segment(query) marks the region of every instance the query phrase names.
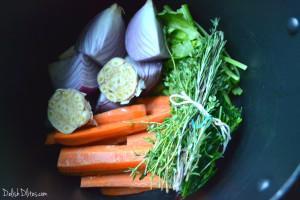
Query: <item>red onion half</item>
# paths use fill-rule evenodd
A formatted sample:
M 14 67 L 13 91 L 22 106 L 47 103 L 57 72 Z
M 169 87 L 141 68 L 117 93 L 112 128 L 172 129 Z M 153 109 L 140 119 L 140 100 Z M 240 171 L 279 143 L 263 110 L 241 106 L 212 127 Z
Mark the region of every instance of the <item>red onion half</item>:
M 76 44 L 76 49 L 81 52 L 89 56 L 102 65 L 103 65 L 109 60 L 114 57 L 123 57 L 125 54 L 125 46 L 124 42 L 125 32 L 125 27 L 124 22 L 122 18 L 122 10 L 117 4 L 113 4 L 112 6 L 106 9 L 97 15 L 87 26 L 84 30 Z
M 142 93 L 143 95 L 147 94 L 158 84 L 161 79 L 162 67 L 162 63 L 157 61 L 149 62 L 139 62 L 135 61 L 131 58 L 128 55 L 125 60 L 131 64 L 135 69 L 136 70 L 139 77 L 141 79 L 144 81 L 145 88 Z
M 152 0 L 148 0 L 145 4 L 133 17 L 129 23 L 126 33 L 125 38 L 125 44 L 127 52 L 131 58 L 137 61 L 147 61 L 160 60 L 168 57 L 169 55 L 166 48 L 166 44 L 161 26 L 156 17 L 156 12 Z
M 65 88 L 65 89 L 69 88 L 76 89 L 84 93 L 88 94 L 92 94 L 98 90 L 97 74 L 101 68 L 93 61 L 86 56 L 82 54 L 77 54 L 72 57 L 67 59 L 58 61 L 54 63 L 49 66 L 49 72 L 52 83 L 55 89 L 61 88 Z

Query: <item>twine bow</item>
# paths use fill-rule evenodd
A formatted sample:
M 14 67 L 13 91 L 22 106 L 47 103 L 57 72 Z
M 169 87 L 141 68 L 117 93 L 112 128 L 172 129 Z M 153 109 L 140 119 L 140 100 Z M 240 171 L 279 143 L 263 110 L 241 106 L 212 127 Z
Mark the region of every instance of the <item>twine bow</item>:
M 182 92 L 179 94 L 174 94 L 169 97 L 171 104 L 175 106 L 179 106 L 184 105 L 191 104 L 196 107 L 199 111 L 205 118 L 204 120 L 211 120 L 212 124 L 217 127 L 218 127 L 220 131 L 219 132 L 223 138 L 224 139 L 223 146 L 223 153 L 224 153 L 231 138 L 230 133 L 230 128 L 227 124 L 223 122 L 219 119 L 211 116 L 206 110 L 202 104 L 192 100 L 186 93 Z M 183 100 L 179 102 L 175 100 L 176 98 L 179 99 Z

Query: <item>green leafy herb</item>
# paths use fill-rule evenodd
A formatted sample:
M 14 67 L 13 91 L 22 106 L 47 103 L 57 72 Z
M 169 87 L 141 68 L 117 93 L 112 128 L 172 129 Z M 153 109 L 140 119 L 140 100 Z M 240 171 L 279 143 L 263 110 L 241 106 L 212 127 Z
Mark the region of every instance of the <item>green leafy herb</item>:
M 242 90 L 238 86 L 240 75 L 237 68 L 246 69 L 245 65 L 229 57 L 224 48 L 226 42 L 222 31 L 217 30 L 218 20 L 212 20 L 212 28 L 209 34 L 201 27 L 193 21 L 187 6 L 183 5 L 179 10 L 175 11 L 166 6 L 159 16 L 163 23 L 165 35 L 167 40 L 171 57 L 164 65 L 165 71 L 164 84 L 165 88 L 164 93 L 170 95 L 173 101 L 172 108 L 172 117 L 166 120 L 161 124 L 154 124 L 149 127 L 149 131 L 156 133 L 157 140 L 153 148 L 145 157 L 146 168 L 143 174 L 147 174 L 158 175 L 170 186 L 184 197 L 188 196 L 200 188 L 215 174 L 216 168 L 216 161 L 222 157 L 230 137 L 230 131 L 235 130 L 242 121 L 240 109 L 233 105 L 230 99 L 230 94 L 235 94 L 240 95 Z M 137 172 L 137 168 L 131 171 Z

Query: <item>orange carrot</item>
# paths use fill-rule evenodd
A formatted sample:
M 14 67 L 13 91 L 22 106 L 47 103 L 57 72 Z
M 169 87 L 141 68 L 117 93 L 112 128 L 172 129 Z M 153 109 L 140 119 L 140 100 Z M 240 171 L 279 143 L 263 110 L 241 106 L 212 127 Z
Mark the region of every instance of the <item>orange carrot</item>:
M 153 178 L 149 175 L 140 180 L 137 176 L 134 180 L 133 177 L 129 175 L 131 174 L 115 174 L 111 175 L 95 176 L 90 176 L 82 177 L 81 180 L 81 187 L 85 188 L 88 187 L 124 187 L 145 188 L 160 188 L 166 185 L 163 182 L 158 176 L 154 176 Z
M 47 135 L 46 138 L 45 145 L 51 145 L 56 143 L 54 137 L 54 135 L 55 134 L 51 133 Z
M 147 141 L 147 139 L 154 140 L 155 140 L 155 134 L 147 132 L 141 132 L 143 133 L 139 133 L 127 136 L 127 144 L 128 146 L 141 145 L 141 146 L 144 145 L 148 145 L 152 146 L 151 142 Z
M 57 166 L 60 172 L 67 174 L 74 175 L 100 174 L 103 172 L 105 173 L 110 172 L 122 172 L 129 169 L 135 167 L 142 161 L 144 157 L 151 147 L 147 146 L 130 146 L 122 145 L 124 146 L 110 145 L 97 145 L 99 146 L 77 147 L 62 148 L 59 155 Z M 141 167 L 144 168 L 144 166 Z
M 166 118 L 170 117 L 169 111 L 164 113 L 159 113 L 131 120 L 124 121 L 107 124 L 100 126 L 82 130 L 77 131 L 72 134 L 65 134 L 58 132 L 54 133 L 54 137 L 55 143 L 71 146 L 75 146 L 92 143 L 98 141 L 109 138 L 124 136 L 143 131 L 147 129 L 149 122 L 154 122 L 158 123 L 163 122 Z
M 87 124 L 79 129 L 78 131 L 93 127 L 97 124 L 100 125 L 112 123 L 127 120 L 134 119 L 146 116 L 146 110 L 145 105 L 140 104 L 138 105 L 127 106 L 125 107 L 119 108 L 102 113 L 93 116 L 93 120 L 91 121 Z M 54 135 L 55 134 L 51 133 L 47 135 L 45 143 L 47 145 L 51 145 L 56 143 L 54 137 Z M 112 140 L 109 140 L 104 142 L 98 143 L 101 144 L 118 144 L 118 141 L 117 143 Z
M 98 114 L 93 116 L 93 119 L 100 125 L 105 124 L 122 121 L 127 120 L 135 119 L 146 115 L 146 109 L 145 105 L 140 105 L 142 104 L 138 105 L 133 105 L 119 108 L 115 109 L 105 112 Z
M 167 96 L 156 96 L 156 97 L 138 98 L 136 101 L 136 103 L 143 104 L 145 104 L 146 108 L 147 114 L 153 114 L 163 112 L 170 112 L 171 106 L 170 108 L 170 104 L 169 97 Z
M 127 142 L 127 137 L 125 136 L 120 136 L 122 137 L 117 137 L 105 139 L 100 141 L 94 142 L 96 143 L 88 144 L 91 145 L 125 145 Z
M 100 141 L 97 141 L 93 143 L 88 144 L 91 145 L 125 145 L 127 142 L 127 137 L 125 136 L 120 136 L 122 137 L 117 137 L 105 139 Z M 51 134 L 48 134 L 46 138 L 45 145 L 52 145 L 56 143 L 54 138 L 54 134 L 53 133 L 49 133 Z
M 152 190 L 149 188 L 138 188 L 122 187 L 106 187 L 104 188 L 100 188 L 100 190 L 103 195 L 110 196 L 120 196 L 129 195 L 138 194 L 147 191 Z

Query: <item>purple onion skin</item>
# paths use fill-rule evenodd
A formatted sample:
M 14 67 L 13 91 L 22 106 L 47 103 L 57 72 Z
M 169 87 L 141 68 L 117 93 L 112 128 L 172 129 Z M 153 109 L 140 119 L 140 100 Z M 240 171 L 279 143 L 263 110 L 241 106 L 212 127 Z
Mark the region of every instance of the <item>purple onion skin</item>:
M 94 17 L 85 28 L 81 34 L 75 46 L 76 50 L 85 54 L 90 57 L 98 63 L 102 65 L 106 64 L 111 58 L 116 57 L 124 57 L 126 53 L 125 46 L 125 24 L 122 18 L 122 10 L 117 4 L 113 4 L 112 6 L 104 10 Z
M 162 68 L 162 63 L 160 62 L 153 62 L 151 63 L 144 63 L 142 64 L 148 65 L 149 72 L 147 77 L 143 77 L 145 81 L 146 89 L 142 92 L 142 96 L 148 95 L 158 84 L 161 80 Z M 158 68 L 159 69 L 153 70 L 151 70 L 151 66 L 154 67 L 154 66 Z M 141 74 L 140 72 L 139 74 Z
M 80 87 L 79 91 L 86 94 L 91 95 L 95 95 L 97 93 L 98 87 L 94 88 L 92 88 L 81 86 L 83 87 Z
M 121 107 L 121 105 L 120 104 L 109 101 L 103 94 L 100 94 L 97 102 L 95 108 L 95 114 L 104 112 L 115 109 Z
M 90 83 L 89 86 L 86 86 L 84 85 L 79 88 L 80 91 L 89 95 L 94 95 L 98 90 L 97 75 L 101 68 L 98 64 L 87 56 L 83 54 L 79 54 L 79 56 L 81 56 L 82 60 L 81 58 L 80 63 L 86 66 L 86 68 L 92 68 L 91 71 L 93 71 L 90 75 L 83 78 L 86 80 Z
M 152 1 L 148 0 L 143 7 L 139 10 L 137 12 L 133 17 L 129 23 L 126 31 L 125 40 L 125 45 L 127 52 L 131 58 L 137 61 L 149 61 L 160 60 L 170 57 L 166 47 L 166 42 L 163 33 L 162 28 L 159 22 L 156 17 L 156 12 Z
M 56 62 L 56 63 L 51 65 L 49 69 L 50 75 L 54 88 L 54 89 L 63 88 L 67 89 L 68 88 L 76 89 L 88 95 L 93 95 L 98 90 L 97 75 L 100 69 L 99 65 L 90 59 L 85 55 L 80 53 L 75 55 L 71 58 L 70 58 Z
M 146 87 L 143 91 L 141 95 L 144 96 L 148 95 L 155 87 L 161 81 L 162 67 L 163 67 L 162 63 L 158 61 L 148 62 L 139 62 L 135 61 L 131 58 L 128 55 L 125 60 L 131 63 L 136 70 L 140 79 L 144 80 L 145 85 Z

